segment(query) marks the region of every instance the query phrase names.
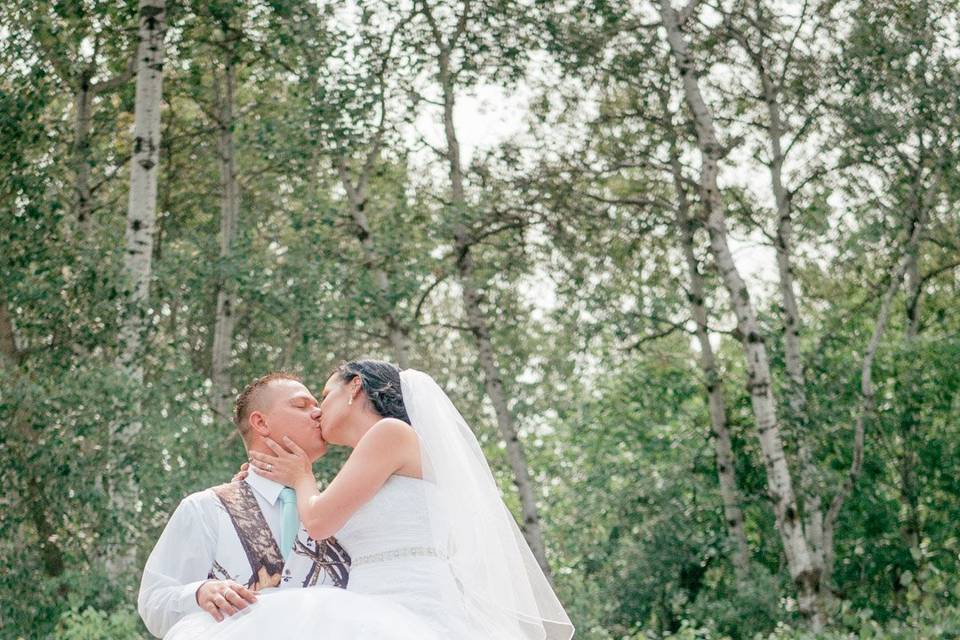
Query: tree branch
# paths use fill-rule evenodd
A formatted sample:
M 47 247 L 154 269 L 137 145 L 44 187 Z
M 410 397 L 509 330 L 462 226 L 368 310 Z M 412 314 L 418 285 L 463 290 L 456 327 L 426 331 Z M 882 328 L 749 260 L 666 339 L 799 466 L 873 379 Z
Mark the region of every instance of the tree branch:
M 136 71 L 137 57 L 137 46 L 134 46 L 133 51 L 128 60 L 127 67 L 121 72 L 106 80 L 91 85 L 90 90 L 91 94 L 96 95 L 103 93 L 108 93 L 116 90 L 126 84 L 134 77 Z
M 413 323 L 414 325 L 418 324 L 420 313 L 425 302 L 433 290 L 438 286 L 451 274 L 446 273 L 439 276 L 422 294 L 415 308 L 413 319 Z
M 657 340 L 668 336 L 678 331 L 690 332 L 680 325 L 676 324 L 672 324 L 662 331 L 657 332 L 640 337 L 631 344 L 621 349 L 625 351 L 633 351 L 637 349 L 645 343 Z

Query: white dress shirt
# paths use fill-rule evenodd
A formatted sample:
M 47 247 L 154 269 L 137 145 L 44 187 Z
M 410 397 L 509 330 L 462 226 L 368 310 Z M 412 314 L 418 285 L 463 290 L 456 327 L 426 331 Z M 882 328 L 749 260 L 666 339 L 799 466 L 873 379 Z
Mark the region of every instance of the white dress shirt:
M 201 610 L 196 599 L 196 592 L 211 572 L 219 579 L 231 579 L 245 585 L 251 574 L 250 564 L 227 510 L 210 488 L 185 497 L 170 518 L 145 565 L 138 598 L 138 610 L 148 630 L 157 637 L 163 637 L 174 624 L 186 615 Z M 249 484 L 270 530 L 278 544 L 282 522 L 282 502 L 278 499 L 283 485 L 258 475 L 251 469 L 245 481 Z M 299 553 L 289 555 L 279 587 L 302 587 L 313 565 L 312 559 Z M 308 535 L 302 524 L 297 538 L 303 542 L 308 541 Z M 324 572 L 315 584 L 332 584 L 330 578 Z

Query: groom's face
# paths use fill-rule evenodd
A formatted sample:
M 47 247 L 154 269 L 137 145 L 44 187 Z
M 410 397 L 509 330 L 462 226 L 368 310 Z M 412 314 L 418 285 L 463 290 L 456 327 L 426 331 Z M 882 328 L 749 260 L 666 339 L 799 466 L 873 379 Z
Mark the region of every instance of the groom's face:
M 267 436 L 282 446 L 283 436 L 288 436 L 310 456 L 311 460 L 315 460 L 326 452 L 326 442 L 323 438 L 319 427 L 318 416 L 318 401 L 302 383 L 292 380 L 285 379 L 272 382 L 264 391 L 265 395 L 261 413 Z

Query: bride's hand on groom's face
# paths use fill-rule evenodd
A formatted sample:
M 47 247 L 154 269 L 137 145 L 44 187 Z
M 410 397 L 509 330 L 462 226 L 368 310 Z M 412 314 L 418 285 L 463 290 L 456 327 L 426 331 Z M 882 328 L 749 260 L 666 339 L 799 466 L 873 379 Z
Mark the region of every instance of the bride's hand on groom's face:
M 284 436 L 282 446 L 268 437 L 263 441 L 274 452 L 274 456 L 254 451 L 249 452 L 250 462 L 257 470 L 258 474 L 287 486 L 294 487 L 301 480 L 308 478 L 313 481 L 312 463 L 306 452 L 288 437 Z

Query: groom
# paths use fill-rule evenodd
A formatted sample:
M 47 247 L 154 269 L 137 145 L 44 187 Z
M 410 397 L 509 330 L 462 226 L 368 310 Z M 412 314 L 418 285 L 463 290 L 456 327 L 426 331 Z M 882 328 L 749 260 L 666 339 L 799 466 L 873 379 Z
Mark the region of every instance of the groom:
M 332 537 L 318 542 L 310 538 L 298 519 L 294 491 L 259 475 L 251 468 L 245 480 L 213 487 L 187 496 L 174 512 L 149 557 L 144 570 L 138 600 L 138 610 L 148 630 L 157 637 L 163 637 L 185 615 L 203 610 L 219 621 L 255 603 L 257 590 L 267 587 L 291 588 L 324 585 L 346 588 L 351 558 Z M 315 461 L 327 451 L 319 428 L 317 400 L 295 375 L 273 372 L 250 383 L 237 398 L 234 421 L 248 451 L 272 452 L 263 442 L 268 437 L 278 442 L 287 435 Z

